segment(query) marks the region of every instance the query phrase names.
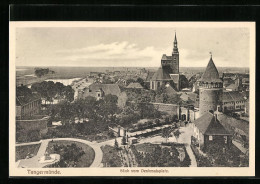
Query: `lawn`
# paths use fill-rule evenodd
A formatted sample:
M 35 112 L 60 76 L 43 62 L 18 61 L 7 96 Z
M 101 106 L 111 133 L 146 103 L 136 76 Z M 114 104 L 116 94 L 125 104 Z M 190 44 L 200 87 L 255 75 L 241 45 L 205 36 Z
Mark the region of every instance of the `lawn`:
M 29 155 L 33 156 L 37 155 L 37 153 L 40 147 L 41 143 L 40 144 L 36 144 L 23 146 L 16 146 L 16 151 L 15 160 L 17 161 L 23 159 L 25 159 L 27 155 L 28 157 Z
M 66 147 L 71 148 L 71 144 L 75 144 L 77 149 L 74 150 L 75 152 L 82 151 L 82 154 L 75 157 L 77 157 L 74 162 L 73 160 L 73 167 L 89 167 L 92 163 L 93 162 L 95 157 L 95 153 L 93 149 L 89 146 L 83 143 L 72 141 L 56 141 L 52 142 L 49 142 L 48 146 L 46 150 L 49 154 L 51 154 L 56 153 L 61 155 L 61 159 L 60 162 L 64 162 L 69 163 L 68 159 L 64 158 L 65 156 L 65 154 L 68 155 L 66 152 L 71 151 L 71 150 L 64 151 L 67 149 L 65 149 Z M 54 146 L 57 145 L 61 148 L 57 151 L 54 151 Z M 74 158 L 74 155 L 72 155 L 70 159 Z M 75 154 L 77 154 L 76 152 Z M 59 164 L 58 162 L 57 164 Z
M 104 167 L 120 167 L 122 166 L 121 159 L 118 155 L 118 152 L 114 147 L 107 145 L 103 146 L 102 145 L 101 149 L 103 153 L 102 164 L 103 162 Z

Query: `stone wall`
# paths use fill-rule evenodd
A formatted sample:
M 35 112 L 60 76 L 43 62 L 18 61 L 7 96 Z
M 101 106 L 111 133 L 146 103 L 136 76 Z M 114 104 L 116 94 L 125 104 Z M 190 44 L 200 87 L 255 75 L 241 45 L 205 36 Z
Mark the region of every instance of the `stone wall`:
M 169 115 L 177 115 L 179 118 L 179 105 L 175 104 L 171 104 L 157 103 L 151 103 L 154 107 L 156 109 L 161 112 L 165 113 Z
M 47 133 L 48 129 L 47 125 L 50 120 L 50 117 L 48 116 L 34 116 L 35 119 L 21 120 L 16 120 L 16 128 L 21 130 L 21 129 L 25 132 L 36 131 L 34 130 L 39 131 L 40 134 L 43 135 Z

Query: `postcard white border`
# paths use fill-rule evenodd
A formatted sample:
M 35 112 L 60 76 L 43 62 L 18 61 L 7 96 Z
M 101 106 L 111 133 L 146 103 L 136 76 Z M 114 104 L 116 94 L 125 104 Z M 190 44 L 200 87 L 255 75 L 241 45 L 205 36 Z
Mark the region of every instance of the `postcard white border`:
M 162 176 L 166 177 L 179 176 L 185 177 L 186 176 L 255 176 L 255 52 L 255 22 L 139 22 L 96 22 L 86 21 L 72 22 L 68 21 L 64 22 L 50 21 L 36 22 L 32 21 L 28 22 L 24 21 L 11 21 L 9 24 L 9 176 L 21 176 L 34 177 L 41 176 L 39 177 L 48 176 Z M 52 168 L 34 168 L 30 169 L 24 168 L 16 168 L 15 165 L 15 74 L 16 76 L 15 67 L 15 30 L 19 27 L 152 27 L 167 27 L 178 28 L 182 27 L 189 28 L 187 27 L 206 28 L 232 28 L 236 27 L 241 28 L 250 28 L 250 117 L 249 138 L 250 142 L 249 147 L 249 167 L 243 168 L 212 167 L 198 167 L 194 168 L 190 167 L 186 168 L 169 167 L 137 168 L 57 168 L 60 174 L 44 174 L 34 175 L 28 174 L 28 170 L 39 171 L 46 171 L 50 170 L 55 171 L 56 169 Z M 141 171 L 148 169 L 168 170 L 170 172 L 157 174 L 151 173 L 145 173 Z M 124 172 L 120 172 L 120 169 L 129 169 L 128 173 Z M 138 174 L 131 172 L 131 170 L 139 170 Z

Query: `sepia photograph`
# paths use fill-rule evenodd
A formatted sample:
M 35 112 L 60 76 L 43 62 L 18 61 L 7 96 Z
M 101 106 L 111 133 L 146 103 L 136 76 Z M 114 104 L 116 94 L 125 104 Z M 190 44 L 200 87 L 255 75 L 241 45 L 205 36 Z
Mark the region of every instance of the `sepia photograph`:
M 255 23 L 251 22 L 10 22 L 10 58 L 9 75 L 10 96 L 9 133 L 10 175 L 15 176 L 254 176 L 255 162 Z

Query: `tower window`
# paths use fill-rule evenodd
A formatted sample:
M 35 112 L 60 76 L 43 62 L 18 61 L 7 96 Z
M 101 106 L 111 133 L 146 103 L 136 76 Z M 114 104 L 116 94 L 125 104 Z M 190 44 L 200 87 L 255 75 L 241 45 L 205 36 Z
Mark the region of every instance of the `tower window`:
M 209 136 L 209 140 L 212 141 L 213 140 L 213 136 Z

